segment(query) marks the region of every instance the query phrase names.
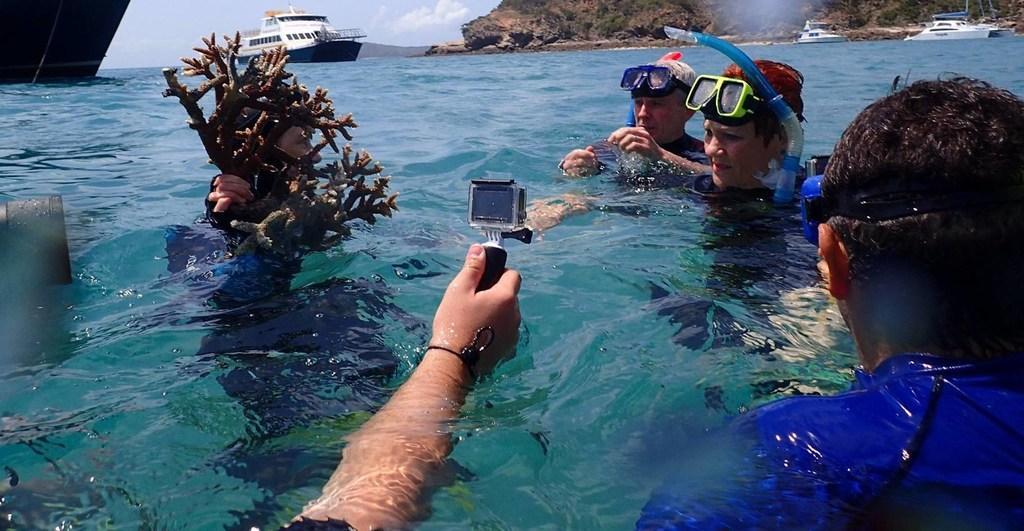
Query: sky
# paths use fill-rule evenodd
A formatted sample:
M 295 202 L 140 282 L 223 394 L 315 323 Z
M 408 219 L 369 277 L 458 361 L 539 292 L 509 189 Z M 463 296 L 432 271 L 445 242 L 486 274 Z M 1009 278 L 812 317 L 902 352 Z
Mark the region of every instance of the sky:
M 191 53 L 191 48 L 201 44 L 200 37 L 217 31 L 218 36 L 240 30 L 258 28 L 265 11 L 272 9 L 288 9 L 288 0 L 132 0 L 102 64 L 102 68 L 116 68 L 171 65 L 178 63 L 178 58 Z M 368 35 L 365 42 L 406 46 L 421 46 L 461 39 L 461 24 L 486 14 L 499 4 L 499 0 L 296 0 L 292 5 L 309 13 L 326 15 L 336 29 L 359 27 Z

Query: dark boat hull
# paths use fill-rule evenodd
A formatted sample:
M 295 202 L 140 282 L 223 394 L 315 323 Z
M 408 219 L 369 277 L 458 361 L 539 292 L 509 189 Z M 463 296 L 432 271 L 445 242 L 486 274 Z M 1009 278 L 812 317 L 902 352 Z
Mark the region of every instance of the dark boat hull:
M 4 21 L 4 29 L 0 34 L 0 49 L 4 50 L 0 63 L 0 82 L 17 82 L 51 78 L 86 77 L 95 75 L 114 36 L 130 0 L 3 0 L 0 4 L 0 20 Z
M 354 40 L 336 40 L 302 48 L 289 49 L 289 63 L 310 63 L 333 62 L 355 61 L 361 49 L 362 43 Z M 247 61 L 251 55 L 239 59 Z

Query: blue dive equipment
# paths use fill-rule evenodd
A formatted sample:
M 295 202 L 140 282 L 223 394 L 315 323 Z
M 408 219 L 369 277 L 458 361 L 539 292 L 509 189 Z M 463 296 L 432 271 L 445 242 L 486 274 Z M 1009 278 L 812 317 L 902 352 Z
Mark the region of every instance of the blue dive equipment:
M 821 197 L 821 185 L 824 175 L 813 175 L 806 178 L 801 187 L 801 213 L 802 231 L 806 240 L 816 246 L 818 245 L 818 221 L 808 220 L 808 202 L 816 198 Z
M 796 115 L 782 97 L 771 85 L 749 57 L 740 49 L 728 42 L 711 35 L 665 26 L 665 34 L 671 38 L 709 47 L 724 54 L 742 69 L 752 84 L 765 99 L 782 124 L 787 136 L 788 144 L 781 168 L 770 171 L 769 175 L 760 180 L 769 185 L 774 182 L 775 188 L 774 199 L 775 203 L 787 203 L 793 200 L 796 174 L 800 167 L 804 141 L 803 132 Z

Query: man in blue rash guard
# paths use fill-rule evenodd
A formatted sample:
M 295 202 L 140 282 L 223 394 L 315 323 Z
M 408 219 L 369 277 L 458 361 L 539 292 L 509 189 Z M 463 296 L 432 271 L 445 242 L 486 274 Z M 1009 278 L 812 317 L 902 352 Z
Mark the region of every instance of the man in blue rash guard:
M 1019 277 L 1024 251 L 1024 100 L 979 81 L 960 78 L 946 81 L 918 82 L 869 106 L 855 119 L 838 143 L 821 186 L 821 196 L 804 201 L 809 222 L 817 222 L 820 268 L 854 338 L 861 363 L 852 390 L 832 397 L 792 397 L 756 409 L 736 419 L 704 449 L 689 448 L 677 480 L 666 482 L 644 507 L 636 529 L 723 528 L 1024 528 L 1024 312 L 1020 311 L 1024 285 Z

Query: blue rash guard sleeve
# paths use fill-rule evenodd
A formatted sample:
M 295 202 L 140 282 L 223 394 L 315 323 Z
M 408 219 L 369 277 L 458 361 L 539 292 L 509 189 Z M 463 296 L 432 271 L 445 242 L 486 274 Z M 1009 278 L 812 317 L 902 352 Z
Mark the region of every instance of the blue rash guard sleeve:
M 637 529 L 786 528 L 834 528 L 838 527 L 1024 529 L 1024 427 L 1024 356 L 1015 355 L 988 362 L 968 362 L 907 353 L 887 360 L 871 375 L 859 371 L 852 390 L 833 397 L 795 397 L 769 404 L 738 418 L 704 447 L 716 450 L 689 452 L 692 464 L 654 493 L 637 523 Z M 707 460 L 724 462 L 711 474 L 700 474 Z

